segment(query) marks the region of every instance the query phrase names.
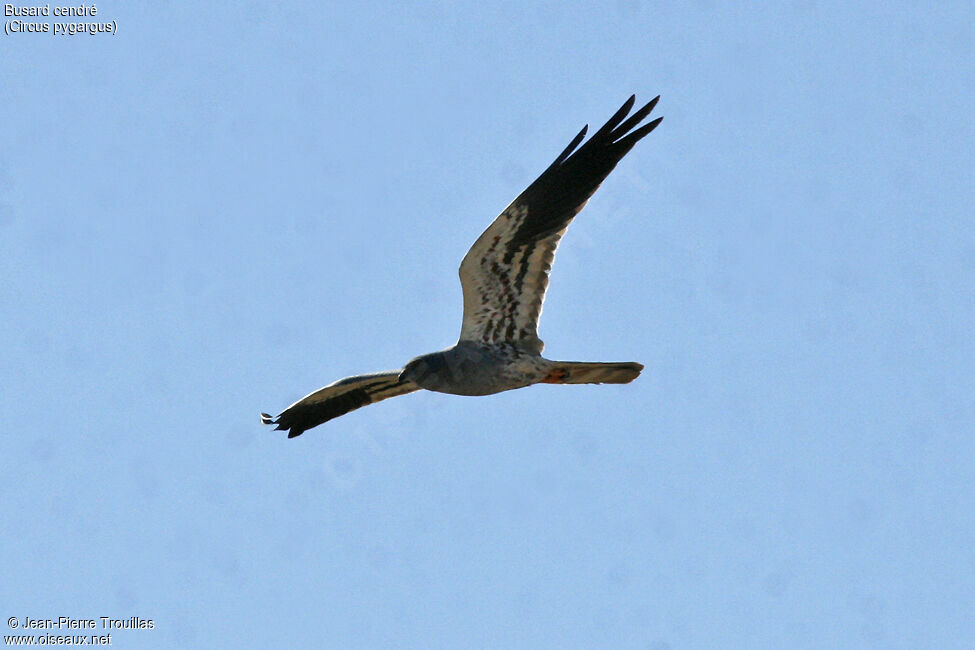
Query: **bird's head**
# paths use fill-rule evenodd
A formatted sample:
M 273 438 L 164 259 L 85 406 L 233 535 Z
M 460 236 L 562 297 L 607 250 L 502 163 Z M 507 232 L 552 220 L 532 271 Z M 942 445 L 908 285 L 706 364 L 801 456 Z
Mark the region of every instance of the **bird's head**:
M 418 356 L 407 363 L 399 375 L 399 381 L 409 381 L 421 387 L 437 383 L 441 373 L 444 369 L 446 365 L 443 353 L 439 352 Z

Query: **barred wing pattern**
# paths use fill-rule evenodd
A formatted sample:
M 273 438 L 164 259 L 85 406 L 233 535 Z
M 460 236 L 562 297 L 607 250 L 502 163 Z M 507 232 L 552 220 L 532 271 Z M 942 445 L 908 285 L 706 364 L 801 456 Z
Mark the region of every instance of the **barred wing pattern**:
M 276 430 L 289 430 L 288 437 L 293 438 L 311 428 L 364 406 L 392 397 L 420 390 L 418 386 L 408 381 L 399 381 L 399 371 L 393 371 L 349 377 L 335 382 L 308 395 L 290 406 L 275 418 L 265 412 L 261 414 L 262 424 L 276 424 Z
M 660 123 L 661 117 L 633 130 L 651 113 L 659 96 L 627 118 L 635 102 L 635 96 L 631 96 L 610 120 L 579 148 L 588 128 L 584 128 L 546 170 L 504 210 L 474 244 L 462 261 L 459 272 L 464 295 L 464 311 L 460 339 L 496 344 L 504 342 L 513 343 L 534 354 L 540 354 L 543 346 L 537 335 L 537 326 L 556 248 L 571 221 L 625 154 Z

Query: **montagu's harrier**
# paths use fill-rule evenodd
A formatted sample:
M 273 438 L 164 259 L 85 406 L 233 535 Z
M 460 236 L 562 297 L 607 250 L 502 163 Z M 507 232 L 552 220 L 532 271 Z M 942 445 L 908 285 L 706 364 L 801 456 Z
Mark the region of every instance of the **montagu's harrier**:
M 644 366 L 635 362 L 600 363 L 553 361 L 540 356 L 544 345 L 537 335 L 537 326 L 556 248 L 567 227 L 623 156 L 662 121 L 661 117 L 639 127 L 657 103 L 659 96 L 628 117 L 636 98 L 632 95 L 604 126 L 581 146 L 588 127 L 584 127 L 548 168 L 506 208 L 472 246 L 459 267 L 464 301 L 462 328 L 458 343 L 449 349 L 416 357 L 401 370 L 350 377 L 337 381 L 297 401 L 275 418 L 262 412 L 262 422 L 287 431 L 290 439 L 306 430 L 368 404 L 421 389 L 461 395 L 486 395 L 543 382 L 556 384 L 629 383 L 639 375 Z

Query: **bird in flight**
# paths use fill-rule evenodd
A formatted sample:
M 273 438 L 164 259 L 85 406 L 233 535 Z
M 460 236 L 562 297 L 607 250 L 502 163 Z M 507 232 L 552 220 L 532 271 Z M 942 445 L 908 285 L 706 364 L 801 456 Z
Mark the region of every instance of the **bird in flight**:
M 453 347 L 414 358 L 399 370 L 343 378 L 302 398 L 275 417 L 262 412 L 262 422 L 288 432 L 288 438 L 361 407 L 421 389 L 468 396 L 487 395 L 540 383 L 565 384 L 630 383 L 644 368 L 637 362 L 612 362 L 608 363 L 553 361 L 541 356 L 543 345 L 536 332 L 556 248 L 568 225 L 626 153 L 661 122 L 661 117 L 639 126 L 657 104 L 659 96 L 629 116 L 636 100 L 634 95 L 581 147 L 589 125 L 583 128 L 548 168 L 503 211 L 473 245 L 461 262 L 459 273 L 463 291 L 463 318 L 459 341 Z

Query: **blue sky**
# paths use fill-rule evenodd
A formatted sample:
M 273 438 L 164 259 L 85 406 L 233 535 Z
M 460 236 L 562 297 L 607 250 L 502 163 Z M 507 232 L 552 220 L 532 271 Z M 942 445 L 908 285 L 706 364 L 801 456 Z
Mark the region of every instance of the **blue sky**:
M 975 638 L 975 250 L 975 41 L 972 3 L 686 3 L 674 7 L 622 0 L 614 3 L 342 3 L 98 3 L 98 20 L 116 20 L 118 35 L 17 34 L 0 37 L 0 451 L 0 605 L 6 617 L 152 618 L 155 630 L 117 632 L 115 647 L 268 647 L 971 648 Z M 663 124 L 623 161 L 570 229 L 558 253 L 540 331 L 550 358 L 641 361 L 647 370 L 628 386 L 538 386 L 479 399 L 419 393 L 355 412 L 289 441 L 257 419 L 342 376 L 399 367 L 412 356 L 452 345 L 459 330 L 462 301 L 456 266 L 479 233 L 559 152 L 584 123 L 599 126 L 632 92 L 645 101 L 660 93 Z

